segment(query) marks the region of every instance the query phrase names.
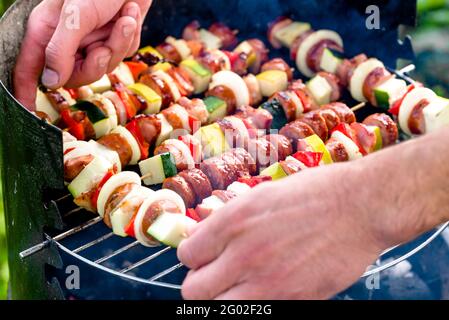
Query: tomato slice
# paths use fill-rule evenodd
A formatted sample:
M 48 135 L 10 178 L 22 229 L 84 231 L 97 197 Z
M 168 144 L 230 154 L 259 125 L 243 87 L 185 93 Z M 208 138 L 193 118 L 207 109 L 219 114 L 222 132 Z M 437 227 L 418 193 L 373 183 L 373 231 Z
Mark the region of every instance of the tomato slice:
M 293 157 L 304 164 L 308 167 L 310 168 L 319 166 L 321 161 L 323 157 L 323 153 L 319 152 L 300 151 L 292 155 Z
M 103 187 L 110 178 L 115 175 L 115 171 L 113 170 L 109 170 L 100 182 L 97 188 L 93 194 L 91 198 L 91 202 L 94 208 L 96 209 L 99 195 Z

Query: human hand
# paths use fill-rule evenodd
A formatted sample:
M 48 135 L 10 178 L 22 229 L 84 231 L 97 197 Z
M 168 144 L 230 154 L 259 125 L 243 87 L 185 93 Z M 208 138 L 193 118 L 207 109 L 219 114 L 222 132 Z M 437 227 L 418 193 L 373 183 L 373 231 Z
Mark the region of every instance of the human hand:
M 187 299 L 317 299 L 329 298 L 348 287 L 357 280 L 388 244 L 379 239 L 371 227 L 370 220 L 351 199 L 351 192 L 345 186 L 345 180 L 351 173 L 351 168 L 344 164 L 305 171 L 280 182 L 262 184 L 243 197 L 237 199 L 196 226 L 190 233 L 190 237 L 182 242 L 178 250 L 178 258 L 191 269 L 182 287 L 183 297 Z
M 42 84 L 51 89 L 56 89 L 63 86 L 75 87 L 94 82 L 106 73 L 111 72 L 123 59 L 132 55 L 138 49 L 140 42 L 140 36 L 143 20 L 151 5 L 151 0 L 45 0 L 32 11 L 28 21 L 26 34 L 19 54 L 14 72 L 14 85 L 16 98 L 24 105 L 30 109 L 34 109 L 36 89 L 42 73 Z

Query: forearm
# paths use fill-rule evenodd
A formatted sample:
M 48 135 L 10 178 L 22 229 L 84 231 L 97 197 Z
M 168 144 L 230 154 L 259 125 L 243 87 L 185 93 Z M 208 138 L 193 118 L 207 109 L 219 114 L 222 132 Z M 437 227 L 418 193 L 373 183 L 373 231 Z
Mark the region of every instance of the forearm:
M 365 219 L 382 245 L 386 247 L 403 242 L 408 241 L 442 223 L 449 220 L 449 146 L 446 142 L 449 137 L 449 128 L 434 134 L 428 135 L 385 150 L 352 164 L 352 168 L 346 167 L 350 177 L 345 184 L 347 190 L 351 190 L 351 196 L 361 214 Z

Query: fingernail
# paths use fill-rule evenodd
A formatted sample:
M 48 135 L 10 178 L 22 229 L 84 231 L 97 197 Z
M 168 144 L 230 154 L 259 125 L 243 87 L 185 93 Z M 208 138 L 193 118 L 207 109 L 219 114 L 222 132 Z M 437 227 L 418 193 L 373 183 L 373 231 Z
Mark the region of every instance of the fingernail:
M 135 6 L 131 6 L 127 11 L 127 15 L 137 20 L 138 15 L 138 11 L 139 9 Z
M 58 85 L 59 81 L 59 75 L 56 71 L 46 68 L 45 68 L 42 75 L 41 80 L 42 80 L 42 84 L 47 87 L 54 87 Z
M 108 66 L 111 59 L 111 55 L 107 55 L 105 56 L 99 57 L 98 60 L 98 64 L 100 68 L 104 68 Z
M 123 28 L 123 33 L 124 37 L 128 38 L 129 37 L 134 34 L 135 30 L 135 26 L 133 25 L 125 25 Z

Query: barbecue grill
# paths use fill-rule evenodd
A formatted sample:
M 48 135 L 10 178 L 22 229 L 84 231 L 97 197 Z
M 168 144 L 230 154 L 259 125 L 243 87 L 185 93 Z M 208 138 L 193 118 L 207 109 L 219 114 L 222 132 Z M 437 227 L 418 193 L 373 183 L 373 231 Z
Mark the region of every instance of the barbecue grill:
M 38 119 L 17 102 L 11 94 L 11 73 L 23 34 L 28 15 L 39 0 L 18 0 L 0 21 L 0 45 L 2 52 L 0 59 L 0 111 L 1 162 L 9 253 L 11 299 L 180 299 L 180 286 L 187 270 L 176 260 L 176 251 L 167 247 L 144 248 L 132 239 L 124 239 L 114 236 L 98 217 L 76 208 L 64 187 L 63 179 L 62 134 L 60 130 Z M 256 37 L 266 39 L 267 24 L 278 16 L 288 15 L 298 20 L 308 21 L 316 28 L 330 28 L 340 33 L 345 41 L 345 50 L 350 57 L 362 51 L 384 61 L 386 65 L 395 71 L 397 59 L 413 60 L 413 52 L 409 38 L 398 41 L 399 25 L 415 25 L 416 5 L 414 1 L 366 1 L 232 0 L 225 1 L 189 0 L 155 0 L 146 22 L 142 38 L 143 43 L 159 43 L 168 34 L 179 35 L 185 25 L 195 19 L 206 25 L 219 20 L 240 30 L 240 38 Z M 430 243 L 445 229 L 446 225 L 421 237 L 412 243 L 388 250 L 379 260 L 376 266 L 364 275 L 369 276 L 393 266 L 415 254 Z M 367 15 L 364 11 L 368 5 L 376 2 L 380 10 L 381 30 L 367 30 L 365 22 Z M 375 109 L 365 108 L 358 117 L 371 113 Z M 288 61 L 287 52 L 278 52 L 272 54 L 278 56 L 283 54 Z M 405 72 L 400 72 L 399 76 L 410 81 Z

